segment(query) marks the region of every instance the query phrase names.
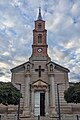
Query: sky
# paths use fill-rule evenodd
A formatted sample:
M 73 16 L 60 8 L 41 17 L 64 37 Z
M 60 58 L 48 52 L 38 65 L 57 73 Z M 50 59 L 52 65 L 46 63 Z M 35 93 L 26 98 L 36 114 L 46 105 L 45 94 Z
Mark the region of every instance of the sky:
M 11 74 L 10 69 L 15 67 L 28 61 L 30 56 L 31 56 L 32 51 L 33 33 L 34 26 L 34 22 L 37 18 L 38 14 L 38 9 L 40 5 L 41 7 L 42 19 L 46 21 L 47 36 L 48 48 L 48 53 L 51 58 L 52 61 L 60 65 L 69 69 L 70 70 L 69 77 L 69 81 L 72 82 L 80 82 L 80 0 L 0 0 L 0 81 L 8 82 L 11 81 Z

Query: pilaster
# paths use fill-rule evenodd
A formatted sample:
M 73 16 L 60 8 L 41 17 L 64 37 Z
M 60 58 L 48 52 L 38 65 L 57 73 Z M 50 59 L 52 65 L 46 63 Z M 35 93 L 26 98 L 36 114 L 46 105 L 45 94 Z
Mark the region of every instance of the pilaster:
M 49 89 L 47 87 L 45 94 L 45 115 L 48 116 L 49 114 Z
M 24 106 L 23 115 L 26 116 L 30 116 L 30 75 L 31 74 L 27 73 L 25 75 L 25 88 L 24 101 Z
M 50 76 L 49 80 L 50 78 L 50 105 L 53 117 L 56 113 L 56 109 L 55 100 L 55 89 L 54 78 L 54 74 L 50 74 L 49 78 Z
M 31 110 L 31 114 L 33 117 L 34 113 L 34 90 L 32 88 L 31 95 L 31 107 L 32 105 Z

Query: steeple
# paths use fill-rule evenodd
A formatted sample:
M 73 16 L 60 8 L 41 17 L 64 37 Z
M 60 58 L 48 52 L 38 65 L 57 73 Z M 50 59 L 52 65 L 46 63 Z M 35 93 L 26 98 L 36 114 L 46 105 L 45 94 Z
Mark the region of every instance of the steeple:
M 40 58 L 41 56 L 41 58 L 49 56 L 47 54 L 47 47 L 48 47 L 46 38 L 47 36 L 47 30 L 45 28 L 45 22 L 46 21 L 42 20 L 41 12 L 41 8 L 39 6 L 39 11 L 37 20 L 35 22 L 35 29 L 33 31 L 33 41 L 32 50 L 32 54 L 34 57 L 38 57 L 36 59 Z
M 50 59 L 47 52 L 48 45 L 47 44 L 47 30 L 45 28 L 45 22 L 46 21 L 42 20 L 41 11 L 41 7 L 39 7 L 39 11 L 37 20 L 35 22 L 35 27 L 33 31 L 33 39 L 32 50 L 32 54 L 30 58 L 31 62 L 33 60 L 49 60 L 50 62 Z
M 38 20 L 42 20 L 41 11 L 41 7 L 39 7 L 39 9 Z

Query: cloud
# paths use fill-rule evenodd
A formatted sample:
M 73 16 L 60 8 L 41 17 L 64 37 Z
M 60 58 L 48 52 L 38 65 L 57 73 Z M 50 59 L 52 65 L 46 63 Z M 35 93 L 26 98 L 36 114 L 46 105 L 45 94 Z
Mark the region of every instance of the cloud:
M 6 75 L 2 72 L 0 72 L 0 77 L 4 76 Z
M 46 28 L 48 31 L 48 43 L 49 47 L 48 49 L 49 55 L 52 59 L 52 61 L 56 62 L 61 65 L 65 67 L 68 67 L 71 71 L 69 75 L 70 81 L 80 81 L 80 75 L 79 77 L 80 67 L 80 31 L 80 4 L 80 0 L 54 0 L 45 0 L 41 1 L 37 0 L 27 0 L 28 1 L 22 0 L 9 0 L 3 1 L 5 0 L 0 0 L 0 70 L 1 68 L 0 80 L 5 81 L 9 81 L 11 80 L 10 75 L 11 77 L 10 69 L 14 67 L 27 61 L 30 56 L 31 56 L 31 52 L 32 48 L 31 47 L 33 40 L 33 36 L 32 31 L 34 28 L 34 22 L 37 18 L 39 4 L 41 7 L 43 19 L 46 21 Z
M 0 62 L 0 68 L 3 68 L 1 67 L 6 68 L 9 66 L 5 63 L 1 62 Z

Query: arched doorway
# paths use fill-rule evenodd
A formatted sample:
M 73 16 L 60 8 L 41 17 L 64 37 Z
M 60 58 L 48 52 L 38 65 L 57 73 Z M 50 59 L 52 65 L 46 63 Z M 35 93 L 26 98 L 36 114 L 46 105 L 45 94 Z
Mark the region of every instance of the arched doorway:
M 35 116 L 41 115 L 39 116 L 45 116 L 45 91 L 35 91 L 34 96 L 34 100 L 35 98 L 34 103 L 34 112 Z
M 31 100 L 32 98 L 31 102 L 32 100 L 32 107 L 31 105 L 32 109 L 32 114 L 34 114 L 36 116 L 41 115 L 39 116 L 44 116 L 48 113 L 49 105 L 49 94 L 48 96 L 49 92 L 49 88 L 48 83 L 45 82 L 41 80 L 39 80 L 35 81 L 34 84 L 33 82 L 31 86 L 33 87 L 31 87 L 32 95 Z

